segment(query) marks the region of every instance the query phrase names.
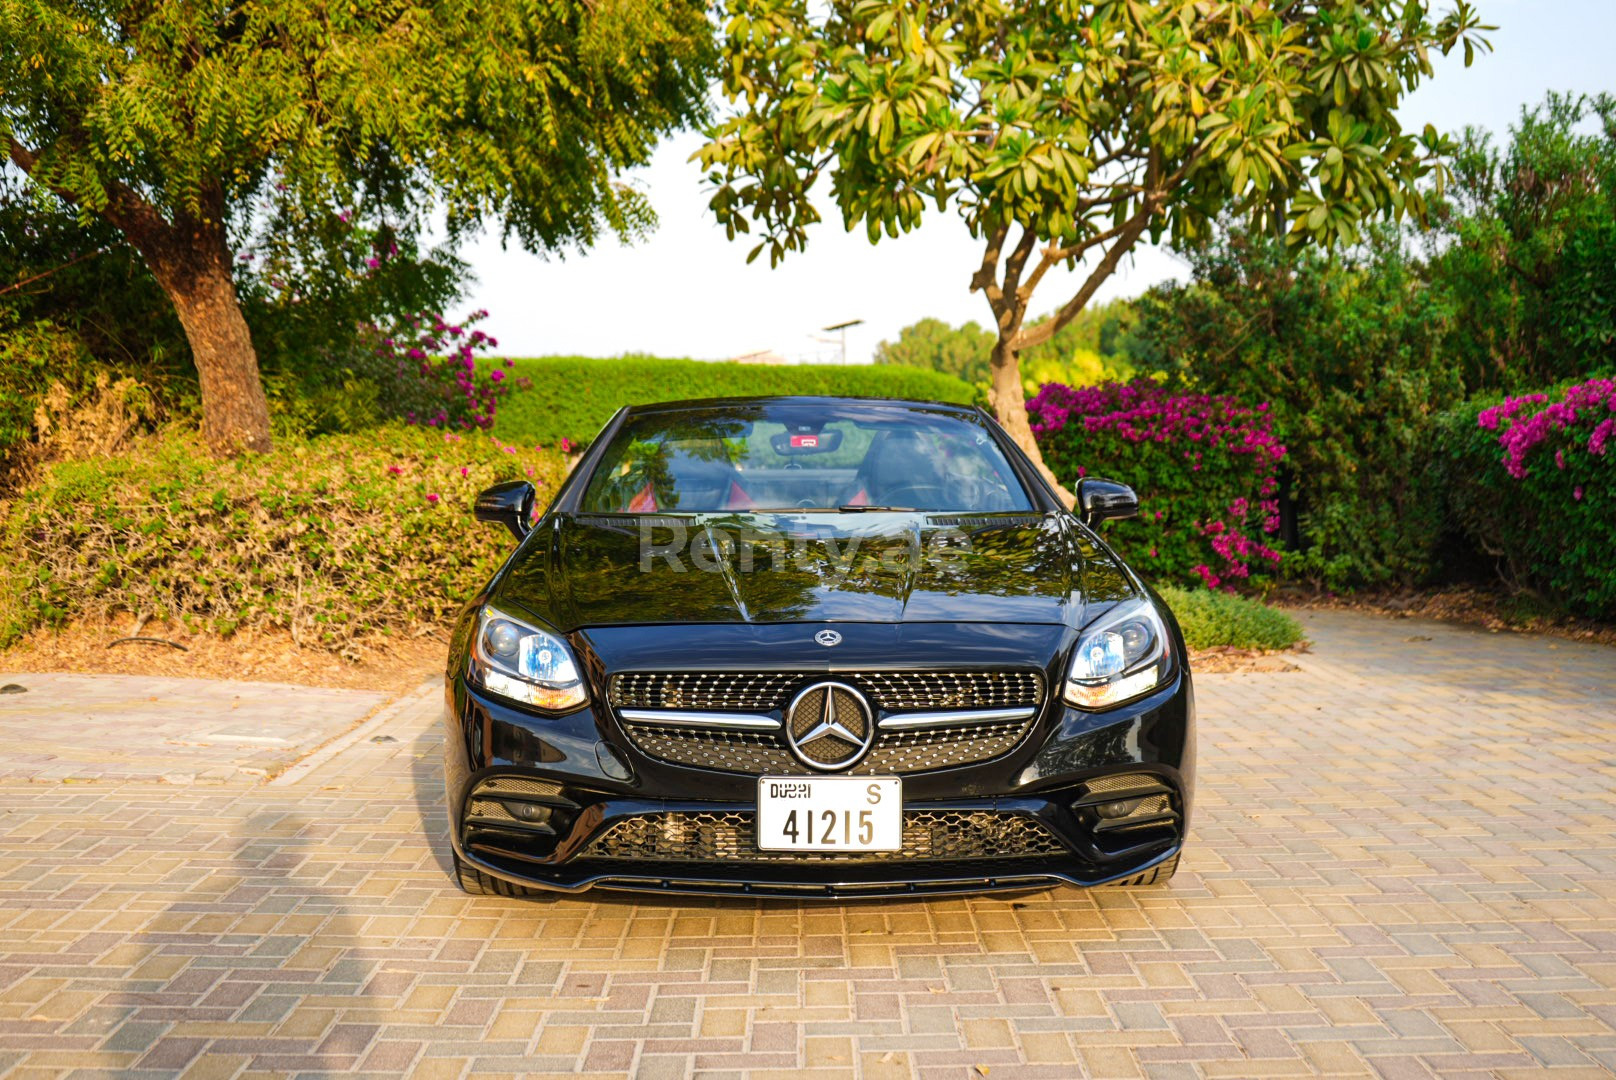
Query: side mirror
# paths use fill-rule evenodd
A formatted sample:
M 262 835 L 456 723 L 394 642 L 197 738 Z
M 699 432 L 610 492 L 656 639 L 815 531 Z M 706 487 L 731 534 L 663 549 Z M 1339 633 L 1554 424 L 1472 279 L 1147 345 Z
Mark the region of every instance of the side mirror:
M 474 505 L 474 515 L 477 521 L 504 525 L 520 542 L 531 531 L 533 512 L 536 501 L 536 489 L 527 480 L 504 482 L 491 487 L 479 494 Z
M 1133 489 L 1127 485 L 1113 480 L 1095 477 L 1085 477 L 1079 481 L 1076 494 L 1079 514 L 1083 523 L 1093 528 L 1108 520 L 1132 518 L 1139 513 L 1139 500 Z

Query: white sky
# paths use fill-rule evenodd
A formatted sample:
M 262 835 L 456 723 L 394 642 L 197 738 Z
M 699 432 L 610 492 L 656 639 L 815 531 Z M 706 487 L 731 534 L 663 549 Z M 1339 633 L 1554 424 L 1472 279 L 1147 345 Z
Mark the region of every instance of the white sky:
M 968 291 L 968 281 L 980 258 L 979 248 L 953 214 L 929 216 L 916 232 L 872 246 L 862 233 L 847 234 L 833 205 L 820 207 L 825 219 L 810 234 L 808 246 L 771 271 L 765 255 L 746 266 L 747 237 L 730 244 L 711 217 L 701 172 L 687 159 L 702 139 L 689 132 L 662 145 L 650 166 L 631 175 L 647 191 L 661 221 L 655 233 L 632 247 L 609 240 L 590 252 L 545 260 L 488 237 L 464 250 L 477 278 L 465 309 L 487 308 L 489 329 L 506 355 L 570 354 L 612 356 L 633 352 L 715 359 L 771 349 L 795 361 L 835 362 L 841 351 L 819 327 L 855 319 L 866 321 L 848 332 L 848 362 L 867 362 L 877 341 L 895 338 L 900 328 L 928 315 L 952 322 L 990 322 L 985 299 Z M 1466 70 L 1458 54 L 1438 63 L 1437 76 L 1410 97 L 1402 113 L 1408 127 L 1432 123 L 1450 132 L 1470 123 L 1502 134 L 1524 104 L 1539 102 L 1546 91 L 1616 92 L 1616 0 L 1477 0 L 1485 21 L 1501 27 L 1491 36 L 1495 49 Z M 1142 246 L 1102 290 L 1098 299 L 1137 295 L 1159 280 L 1182 275 L 1183 267 L 1170 253 Z M 1074 289 L 1073 276 L 1051 273 L 1040 286 L 1033 309 L 1052 310 Z

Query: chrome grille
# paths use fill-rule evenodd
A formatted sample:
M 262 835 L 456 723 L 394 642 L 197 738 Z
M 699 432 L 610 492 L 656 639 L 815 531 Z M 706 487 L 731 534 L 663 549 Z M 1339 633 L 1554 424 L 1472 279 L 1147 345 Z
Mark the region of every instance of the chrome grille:
M 703 710 L 765 711 L 782 707 L 788 691 L 806 676 L 795 674 L 721 672 L 717 673 L 625 673 L 612 676 L 609 691 L 610 703 L 619 708 L 655 708 Z
M 814 853 L 760 851 L 757 846 L 753 813 L 731 812 L 677 812 L 636 815 L 612 824 L 592 841 L 578 857 L 585 859 L 638 860 L 661 862 L 860 862 L 996 859 L 1052 856 L 1067 850 L 1048 828 L 1030 816 L 982 811 L 906 811 L 900 852 Z
M 783 747 L 775 734 L 732 730 L 702 729 L 634 723 L 625 725 L 626 730 L 636 745 L 647 754 L 666 761 L 724 771 L 762 775 L 807 773 L 807 769 Z
M 992 759 L 1010 751 L 1021 739 L 1032 722 L 1028 721 L 985 723 L 956 727 L 882 733 L 868 756 L 851 772 L 858 773 L 910 773 L 951 767 Z
M 1035 708 L 1043 702 L 1043 678 L 1034 671 L 860 671 L 833 673 L 711 672 L 685 673 L 630 672 L 614 675 L 609 683 L 608 700 L 619 709 L 650 709 L 780 716 L 793 696 L 804 684 L 827 677 L 859 688 L 881 714 Z M 642 752 L 671 763 L 742 774 L 807 775 L 813 772 L 789 751 L 780 733 L 710 726 L 696 727 L 621 717 L 626 734 Z M 916 729 L 879 731 L 868 755 L 849 772 L 856 774 L 908 774 L 984 762 L 1008 753 L 1025 737 L 1035 720 L 980 721 Z
M 867 671 L 778 673 L 768 672 L 635 672 L 613 675 L 609 687 L 610 704 L 619 708 L 661 708 L 699 710 L 768 711 L 785 707 L 792 689 L 815 678 L 831 678 L 850 683 L 865 692 L 877 709 L 888 711 L 998 708 L 1040 705 L 1043 697 L 1042 677 L 1034 671 Z

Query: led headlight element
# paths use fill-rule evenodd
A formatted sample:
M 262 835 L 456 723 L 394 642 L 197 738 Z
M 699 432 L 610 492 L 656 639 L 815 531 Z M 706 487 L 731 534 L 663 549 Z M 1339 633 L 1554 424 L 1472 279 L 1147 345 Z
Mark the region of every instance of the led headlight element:
M 1083 631 L 1074 650 L 1063 692 L 1064 701 L 1080 708 L 1096 710 L 1117 706 L 1151 691 L 1166 681 L 1171 671 L 1171 645 L 1159 613 L 1146 597 L 1120 604 L 1091 627 Z
M 474 681 L 493 694 L 546 710 L 559 711 L 577 707 L 587 701 L 587 691 L 570 650 L 559 637 L 516 619 L 486 605 L 479 614 L 472 652 L 472 674 Z

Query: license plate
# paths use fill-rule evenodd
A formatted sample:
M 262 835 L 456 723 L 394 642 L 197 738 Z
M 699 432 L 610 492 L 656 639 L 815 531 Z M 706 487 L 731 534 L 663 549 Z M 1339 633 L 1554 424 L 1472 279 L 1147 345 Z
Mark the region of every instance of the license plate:
M 758 848 L 765 851 L 834 852 L 897 851 L 902 848 L 902 783 L 899 777 L 763 777 L 759 779 L 757 828 Z

